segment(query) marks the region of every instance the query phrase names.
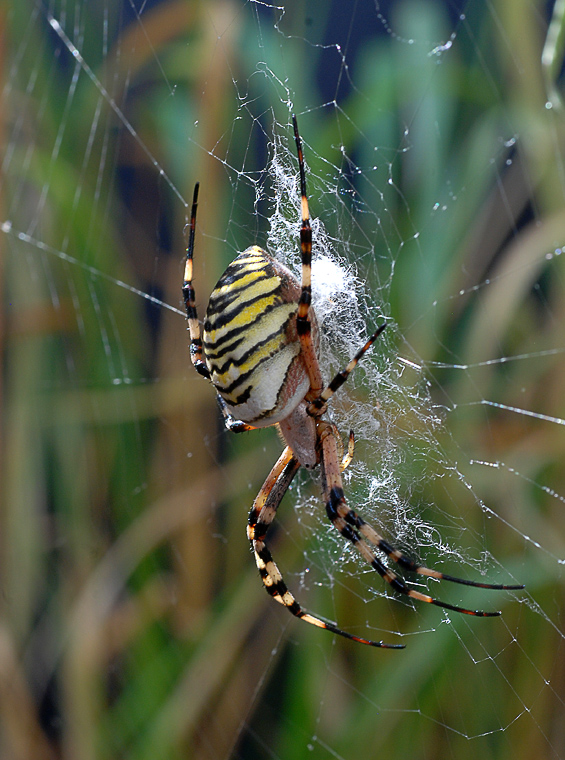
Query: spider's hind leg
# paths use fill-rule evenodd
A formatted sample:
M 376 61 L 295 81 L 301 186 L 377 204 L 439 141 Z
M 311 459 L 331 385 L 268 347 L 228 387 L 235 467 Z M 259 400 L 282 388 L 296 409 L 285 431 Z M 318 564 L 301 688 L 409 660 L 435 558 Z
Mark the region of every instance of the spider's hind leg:
M 182 291 L 187 315 L 188 327 L 190 334 L 190 354 L 193 365 L 198 372 L 208 380 L 211 374 L 202 358 L 202 343 L 200 326 L 196 308 L 194 288 L 192 284 L 193 276 L 193 259 L 198 198 L 199 183 L 195 183 L 189 229 L 189 239 L 186 254 L 185 270 Z
M 300 240 L 302 271 L 301 293 L 298 304 L 296 327 L 301 347 L 302 356 L 310 382 L 310 388 L 305 398 L 309 401 L 316 398 L 322 390 L 323 383 L 312 334 L 312 321 L 310 313 L 311 305 L 311 273 L 312 251 L 312 233 L 306 189 L 305 170 L 301 139 L 299 133 L 296 117 L 293 113 L 292 119 L 299 166 L 301 202 L 301 217 Z
M 266 534 L 275 517 L 278 506 L 301 465 L 293 455 L 291 448 L 287 447 L 269 474 L 252 507 L 249 516 L 247 532 L 254 554 L 257 566 L 266 590 L 275 600 L 287 608 L 290 613 L 306 622 L 357 642 L 380 648 L 404 648 L 404 645 L 397 645 L 361 638 L 343 631 L 330 623 L 324 621 L 303 609 L 289 590 L 265 542 Z

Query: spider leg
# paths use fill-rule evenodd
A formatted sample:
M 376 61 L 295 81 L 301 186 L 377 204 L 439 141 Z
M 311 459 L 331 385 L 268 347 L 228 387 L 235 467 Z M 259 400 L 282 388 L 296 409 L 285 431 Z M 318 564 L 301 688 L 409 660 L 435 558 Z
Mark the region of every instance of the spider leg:
M 334 394 L 346 381 L 351 373 L 355 368 L 362 357 L 377 339 L 387 326 L 386 322 L 377 329 L 361 349 L 355 355 L 345 368 L 336 374 L 336 375 L 320 395 L 311 402 L 308 408 L 308 412 L 314 416 L 320 416 L 325 412 L 328 401 Z
M 203 376 L 209 380 L 211 374 L 202 358 L 202 343 L 200 326 L 198 319 L 195 301 L 195 292 L 192 285 L 193 273 L 193 258 L 199 183 L 195 183 L 189 230 L 189 240 L 186 252 L 186 259 L 184 277 L 182 289 L 191 340 L 190 345 L 190 356 L 195 369 Z
M 245 432 L 258 429 L 257 428 L 234 418 L 228 411 L 225 401 L 218 393 L 217 396 L 217 400 L 224 419 L 224 423 L 225 427 L 228 431 L 236 433 Z
M 296 117 L 293 113 L 292 118 L 299 165 L 301 201 L 301 217 L 300 240 L 302 267 L 302 287 L 298 305 L 298 310 L 296 326 L 301 346 L 301 351 L 310 382 L 310 388 L 306 396 L 309 401 L 317 398 L 323 388 L 323 383 L 312 335 L 312 326 L 309 314 L 311 302 L 311 269 L 312 247 L 312 232 L 310 223 L 308 202 L 306 192 L 305 172 L 301 138 L 300 137 Z
M 381 536 L 353 510 L 348 508 L 348 512 L 345 518 L 349 524 L 355 526 L 364 537 L 405 570 L 438 580 L 443 580 L 473 587 L 497 590 L 519 590 L 526 587 L 522 584 L 492 584 L 468 580 L 452 576 L 424 566 L 412 560 L 400 551 L 396 549 Z
M 350 464 L 353 458 L 354 452 L 355 441 L 354 436 L 354 431 L 350 429 L 349 434 L 347 451 L 343 457 L 340 467 L 341 472 L 345 471 Z
M 522 586 L 511 586 L 493 585 L 463 581 L 424 567 L 413 562 L 391 546 L 348 506 L 345 500 L 341 478 L 335 430 L 329 423 L 321 422 L 319 428 L 322 445 L 322 479 L 328 517 L 341 535 L 352 543 L 362 556 L 394 590 L 411 598 L 461 613 L 482 617 L 492 617 L 501 615 L 500 611 L 487 612 L 480 610 L 471 610 L 444 602 L 411 588 L 395 573 L 384 565 L 371 548 L 363 539 L 366 539 L 405 569 L 426 576 L 462 583 L 483 588 L 506 589 L 522 588 Z
M 291 614 L 306 622 L 357 642 L 380 648 L 404 648 L 404 645 L 387 644 L 381 641 L 373 641 L 349 634 L 311 614 L 302 608 L 287 587 L 282 576 L 265 543 L 266 534 L 275 517 L 277 508 L 301 465 L 294 456 L 290 447 L 286 447 L 271 471 L 253 504 L 249 515 L 247 532 L 254 554 L 257 566 L 266 590 L 275 600 L 287 608 Z

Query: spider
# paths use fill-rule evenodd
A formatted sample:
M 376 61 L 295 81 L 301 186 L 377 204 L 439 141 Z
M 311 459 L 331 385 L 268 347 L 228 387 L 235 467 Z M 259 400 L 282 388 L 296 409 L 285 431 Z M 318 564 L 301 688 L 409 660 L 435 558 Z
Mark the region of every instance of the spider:
M 288 269 L 255 244 L 236 257 L 220 278 L 210 297 L 202 334 L 197 315 L 193 284 L 193 256 L 199 183 L 194 189 L 182 292 L 187 314 L 191 359 L 196 371 L 212 383 L 217 393 L 226 428 L 234 432 L 248 431 L 274 425 L 278 427 L 286 446 L 261 488 L 250 510 L 247 533 L 261 578 L 267 592 L 297 618 L 351 640 L 375 647 L 399 649 L 405 646 L 366 639 L 349 633 L 305 610 L 289 590 L 265 542 L 267 532 L 283 497 L 300 467 L 310 470 L 319 465 L 327 516 L 343 537 L 354 545 L 361 555 L 394 590 L 410 598 L 473 616 L 492 617 L 502 613 L 467 609 L 443 602 L 411 587 L 381 559 L 383 555 L 404 570 L 422 576 L 488 589 L 522 589 L 521 585 L 488 584 L 457 578 L 419 564 L 391 545 L 346 503 L 341 475 L 353 456 L 354 438 L 351 430 L 345 456 L 337 427 L 325 417 L 328 403 L 387 325 L 382 323 L 348 364 L 324 387 L 318 359 L 318 325 L 311 303 L 311 262 L 312 240 L 302 147 L 295 115 L 292 119 L 299 167 L 301 202 L 300 244 L 302 265 L 302 283 Z

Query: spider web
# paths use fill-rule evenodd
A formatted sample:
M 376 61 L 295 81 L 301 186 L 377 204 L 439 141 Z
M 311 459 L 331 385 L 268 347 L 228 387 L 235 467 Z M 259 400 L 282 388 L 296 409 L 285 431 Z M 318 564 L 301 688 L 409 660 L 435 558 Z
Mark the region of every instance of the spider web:
M 2 616 L 0 624 L 0 754 L 5 758 L 360 757 L 383 753 L 416 757 L 565 758 L 563 623 L 564 501 L 563 199 L 562 4 L 444 2 L 275 3 L 233 0 L 139 3 L 31 2 L 1 5 L 3 102 L 1 223 L 3 254 Z M 388 539 L 428 566 L 473 581 L 527 584 L 523 592 L 489 591 L 411 579 L 415 587 L 455 605 L 502 612 L 500 619 L 480 620 L 398 598 L 327 523 L 317 476 L 301 472 L 283 502 L 271 542 L 275 558 L 299 603 L 355 634 L 407 644 L 401 653 L 355 646 L 295 620 L 265 596 L 245 539 L 245 515 L 282 446 L 272 430 L 227 437 L 211 389 L 190 367 L 180 290 L 189 200 L 195 180 L 201 182 L 194 280 L 201 317 L 214 282 L 237 252 L 256 241 L 300 275 L 298 176 L 290 116 L 295 112 L 303 139 L 314 241 L 313 293 L 322 335 L 322 367 L 326 380 L 344 366 L 380 322 L 389 322 L 382 337 L 332 402 L 331 416 L 344 438 L 355 430 L 355 458 L 343 475 L 348 503 Z

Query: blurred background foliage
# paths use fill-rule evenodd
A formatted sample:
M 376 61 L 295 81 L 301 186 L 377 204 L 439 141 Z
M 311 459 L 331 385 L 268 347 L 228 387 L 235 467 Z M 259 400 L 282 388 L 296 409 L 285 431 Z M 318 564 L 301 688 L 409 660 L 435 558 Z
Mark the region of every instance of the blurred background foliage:
M 398 0 L 385 3 L 289 2 L 278 8 L 235 0 L 167 0 L 150 4 L 21 1 L 0 3 L 2 101 L 2 394 L 0 577 L 0 756 L 5 760 L 72 759 L 410 757 L 504 758 L 565 757 L 563 607 L 565 452 L 564 426 L 474 403 L 478 398 L 565 419 L 565 281 L 559 247 L 565 240 L 563 148 L 565 125 L 560 93 L 561 19 L 554 11 L 554 45 L 541 57 L 553 8 L 540 0 L 493 0 L 489 3 Z M 287 496 L 273 546 L 300 601 L 351 631 L 407 632 L 405 652 L 381 652 L 349 644 L 289 618 L 263 591 L 245 539 L 245 514 L 281 446 L 269 432 L 235 438 L 223 434 L 212 391 L 190 368 L 183 317 L 161 304 L 179 307 L 187 206 L 195 179 L 202 179 L 196 281 L 201 313 L 215 281 L 237 250 L 266 235 L 268 206 L 254 214 L 255 190 L 239 173 L 261 177 L 267 161 L 266 138 L 273 120 L 289 123 L 281 71 L 295 100 L 312 175 L 324 176 L 340 159 L 339 145 L 367 171 L 354 181 L 372 215 L 357 215 L 350 245 L 374 245 L 375 261 L 361 260 L 368 286 L 389 299 L 387 308 L 407 348 L 428 362 L 433 399 L 450 409 L 442 446 L 474 488 L 470 494 L 439 477 L 421 485 L 418 500 L 461 515 L 506 572 L 527 583 L 531 607 L 502 593 L 503 621 L 441 624 L 441 613 L 378 599 L 367 607 L 368 588 L 381 582 L 368 574 L 339 578 L 335 585 L 300 582 L 306 542 Z M 330 197 L 312 199 L 312 211 L 332 224 Z M 413 39 L 429 50 L 451 40 L 453 49 L 426 55 Z M 464 603 L 488 606 L 481 595 L 469 590 Z M 483 499 L 503 520 L 485 520 Z M 472 466 L 474 459 L 497 463 L 494 467 Z M 334 45 L 343 44 L 344 68 Z M 498 357 L 527 356 L 500 364 Z

